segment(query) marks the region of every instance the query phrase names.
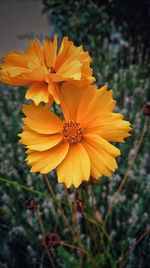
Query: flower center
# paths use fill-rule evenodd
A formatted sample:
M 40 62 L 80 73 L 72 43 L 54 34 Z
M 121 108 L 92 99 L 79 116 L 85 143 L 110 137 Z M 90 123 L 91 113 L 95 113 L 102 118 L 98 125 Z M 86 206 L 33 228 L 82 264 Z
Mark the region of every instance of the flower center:
M 56 72 L 54 68 L 55 67 L 49 67 L 48 69 L 50 73 L 55 74 Z
M 78 123 L 74 121 L 70 121 L 68 122 L 64 121 L 63 124 L 63 131 L 62 129 L 63 136 L 63 140 L 65 141 L 67 141 L 71 144 L 81 141 L 82 135 L 83 134 L 85 133 L 85 129 L 82 127 L 81 127 L 80 123 Z

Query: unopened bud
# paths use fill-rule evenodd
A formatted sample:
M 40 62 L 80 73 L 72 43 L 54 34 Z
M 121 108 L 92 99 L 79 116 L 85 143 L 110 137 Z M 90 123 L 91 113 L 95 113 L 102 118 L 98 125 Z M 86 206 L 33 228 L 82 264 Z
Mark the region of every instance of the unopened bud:
M 76 199 L 74 208 L 75 210 L 76 211 L 82 213 L 84 212 L 87 207 L 83 202 L 82 200 L 78 199 Z
M 52 248 L 57 248 L 61 243 L 61 241 L 59 235 L 56 233 L 49 233 L 47 234 L 42 238 L 42 242 L 43 244 L 47 249 Z
M 38 201 L 33 198 L 28 199 L 25 203 L 26 210 L 27 209 L 32 210 L 37 209 L 37 207 L 39 203 Z
M 145 104 L 143 108 L 143 111 L 144 115 L 149 116 L 150 116 L 150 102 L 149 102 L 145 103 Z
M 91 175 L 89 181 L 84 181 L 84 184 L 93 185 L 95 185 L 99 183 L 99 180 L 98 180 L 93 177 Z

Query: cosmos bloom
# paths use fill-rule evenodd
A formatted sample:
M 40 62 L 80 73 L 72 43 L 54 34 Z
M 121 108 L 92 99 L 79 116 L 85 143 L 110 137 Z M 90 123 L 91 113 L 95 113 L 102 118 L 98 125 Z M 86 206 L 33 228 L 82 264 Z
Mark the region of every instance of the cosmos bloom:
M 59 183 L 64 183 L 67 188 L 73 185 L 77 187 L 84 181 L 88 181 L 91 176 L 97 180 L 103 175 L 109 177 L 113 171 L 117 170 L 117 164 L 115 158 L 120 155 L 120 150 L 109 142 L 123 142 L 125 137 L 127 137 L 131 134 L 127 133 L 131 130 L 129 121 L 123 120 L 123 115 L 119 114 L 113 112 L 116 103 L 112 98 L 112 90 L 108 91 L 105 86 L 98 90 L 93 86 L 83 86 L 77 89 L 75 85 L 67 82 L 64 83 L 60 89 L 60 93 L 61 107 L 64 118 L 60 118 L 50 111 L 41 106 L 37 106 L 32 103 L 23 107 L 23 111 L 26 117 L 23 120 L 25 124 L 23 131 L 24 132 L 19 135 L 21 138 L 20 142 L 27 146 L 27 161 L 31 167 L 31 172 L 39 172 L 43 174 L 46 174 L 56 168 Z
M 44 40 L 42 48 L 37 40 L 30 41 L 29 47 L 26 51 L 22 52 L 17 52 L 11 51 L 3 58 L 3 62 L 0 66 L 1 67 L 0 74 L 0 81 L 12 85 L 22 86 L 31 85 L 27 91 L 26 95 L 26 99 L 30 99 L 34 101 L 37 106 L 41 102 L 47 103 L 53 99 L 58 103 L 60 102 L 59 91 L 59 87 L 61 82 L 71 80 L 89 84 L 94 82 L 96 80 L 92 75 L 92 69 L 90 68 L 91 58 L 88 53 L 89 52 L 84 52 L 82 46 L 76 47 L 71 40 L 70 42 L 67 37 L 64 37 L 60 46 L 59 51 L 57 44 L 57 37 L 56 35 L 53 41 L 49 40 Z

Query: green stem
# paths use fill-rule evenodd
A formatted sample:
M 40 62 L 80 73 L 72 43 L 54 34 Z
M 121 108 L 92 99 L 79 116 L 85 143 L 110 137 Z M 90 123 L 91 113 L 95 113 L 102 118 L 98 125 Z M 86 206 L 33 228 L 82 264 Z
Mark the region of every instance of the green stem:
M 74 239 L 76 239 L 76 235 L 73 228 L 72 227 L 72 226 L 69 222 L 68 218 L 66 216 L 62 207 L 61 208 L 61 204 L 62 203 L 58 202 L 56 204 L 58 211 L 62 217 L 64 221 L 64 222 L 68 227 Z M 47 187 L 49 191 L 49 192 L 55 201 L 56 197 L 55 199 L 55 194 L 53 190 L 52 186 L 46 174 L 44 177 Z M 67 204 L 68 206 L 70 205 L 68 204 Z
M 12 181 L 8 179 L 4 178 L 1 178 L 0 176 L 0 181 L 13 186 L 16 187 L 18 187 L 30 192 L 37 194 L 37 195 L 49 198 L 49 195 L 45 193 L 39 191 L 27 186 L 21 184 L 15 181 Z
M 54 113 L 57 115 L 57 111 L 55 101 L 53 104 Z
M 99 267 L 96 262 L 95 260 L 89 253 L 86 249 L 82 247 L 74 246 L 68 243 L 66 243 L 62 241 L 61 244 L 66 247 L 70 248 L 75 249 L 85 254 L 92 263 L 93 263 L 94 267 L 94 268 L 98 268 Z
M 36 207 L 35 211 L 39 225 L 41 230 L 42 235 L 43 239 L 45 235 L 45 231 L 43 222 L 39 212 L 39 209 L 37 208 Z M 50 261 L 51 265 L 52 268 L 56 268 L 55 264 L 54 263 L 53 259 L 50 252 L 46 247 L 45 245 L 45 249 Z
M 140 138 L 138 141 L 137 146 L 135 150 L 135 153 L 131 159 L 131 160 L 126 171 L 117 191 L 115 192 L 110 205 L 107 213 L 105 217 L 104 223 L 104 227 L 105 226 L 108 220 L 114 206 L 115 206 L 115 202 L 118 195 L 122 190 L 127 180 L 131 170 L 133 167 L 135 163 L 139 150 L 141 147 L 143 140 L 144 137 L 147 131 L 148 125 L 148 117 L 146 117 L 143 128 Z
M 15 181 L 10 180 L 5 178 L 1 178 L 0 176 L 0 182 L 4 182 L 5 183 L 13 186 L 17 188 L 18 187 L 23 189 L 29 192 L 31 192 L 39 196 L 45 197 L 49 199 L 52 199 L 54 202 L 59 203 L 63 203 L 64 205 L 68 205 L 67 203 L 63 201 L 57 200 L 54 196 L 50 197 L 50 195 L 46 193 L 36 190 L 32 188 L 19 183 Z
M 124 268 L 126 266 L 129 256 L 135 249 L 138 245 L 146 236 L 150 234 L 150 229 L 147 230 L 137 239 L 135 244 L 132 250 L 129 248 L 125 253 L 120 262 L 118 267 L 120 268 Z
M 101 231 L 100 234 L 101 239 L 103 248 L 105 249 L 104 239 L 104 235 L 106 237 L 108 241 L 112 251 L 113 257 L 114 258 L 115 258 L 115 254 L 113 245 L 110 237 L 108 233 L 107 232 L 106 228 L 104 224 L 101 224 L 93 219 L 94 218 L 90 218 L 86 213 L 82 214 L 84 215 L 85 219 L 97 226 L 100 230 Z

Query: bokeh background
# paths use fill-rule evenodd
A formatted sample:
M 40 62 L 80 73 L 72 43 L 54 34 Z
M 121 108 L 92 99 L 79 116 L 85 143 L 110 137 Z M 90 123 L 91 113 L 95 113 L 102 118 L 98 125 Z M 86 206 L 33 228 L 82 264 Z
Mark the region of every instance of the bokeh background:
M 118 101 L 116 110 L 124 115 L 126 120 L 130 120 L 133 128 L 132 136 L 127 139 L 126 143 L 119 145 L 123 154 L 118 159 L 119 168 L 110 180 L 103 178 L 93 189 L 97 209 L 101 217 L 105 216 L 114 193 L 117 189 L 135 152 L 136 146 L 141 134 L 145 119 L 142 106 L 150 100 L 150 2 L 146 0 L 141 1 L 89 0 L 1 0 L 0 5 L 0 58 L 10 50 L 22 50 L 26 48 L 29 39 L 37 37 L 41 40 L 47 36 L 52 37 L 56 34 L 61 38 L 66 35 L 78 45 L 82 44 L 85 49 L 89 51 L 93 59 L 92 65 L 98 86 L 105 84 L 114 91 L 114 98 Z M 40 212 L 47 232 L 56 232 L 64 239 L 70 240 L 68 229 L 64 224 L 61 218 L 57 213 L 53 201 L 1 180 L 0 189 L 0 201 L 1 205 L 0 212 L 0 267 L 11 268 L 45 268 L 50 267 L 46 259 L 42 265 L 41 258 L 43 249 L 40 240 L 40 233 L 38 224 L 33 214 L 25 209 L 25 201 L 31 197 L 36 197 L 40 203 Z M 128 248 L 133 249 L 137 238 L 141 236 L 150 226 L 150 137 L 148 129 L 133 167 L 123 190 L 118 196 L 117 203 L 112 212 L 108 224 L 108 230 L 114 250 L 114 257 L 117 264 Z M 0 178 L 8 179 L 33 188 L 41 192 L 47 192 L 42 175 L 29 174 L 29 169 L 24 161 L 24 148 L 19 144 L 17 135 L 21 130 L 21 107 L 24 102 L 25 88 L 13 87 L 1 84 L 0 89 L 0 130 L 1 134 L 0 145 Z M 150 238 L 146 236 L 129 256 L 125 265 L 128 268 L 148 268 L 150 261 Z M 79 267 L 78 256 L 73 252 L 59 247 L 53 254 L 56 266 L 61 268 Z M 101 266 L 105 268 L 116 267 L 114 263 L 108 263 L 104 254 L 99 255 L 99 245 L 97 241 L 94 245 L 84 228 L 84 223 L 81 222 L 83 242 L 93 247 L 93 255 L 98 255 Z M 57 185 L 54 173 L 49 175 L 55 190 L 57 199 L 63 200 L 65 195 L 64 185 Z M 69 193 L 70 198 L 73 198 L 73 188 Z M 106 251 L 111 250 L 106 242 Z M 87 195 L 86 203 L 90 202 Z M 86 264 L 86 268 L 91 267 Z

